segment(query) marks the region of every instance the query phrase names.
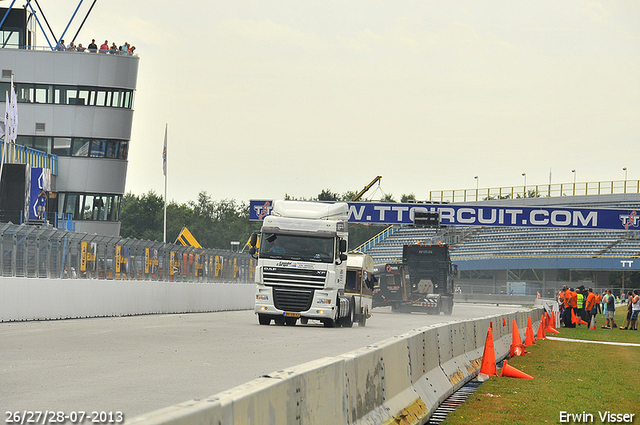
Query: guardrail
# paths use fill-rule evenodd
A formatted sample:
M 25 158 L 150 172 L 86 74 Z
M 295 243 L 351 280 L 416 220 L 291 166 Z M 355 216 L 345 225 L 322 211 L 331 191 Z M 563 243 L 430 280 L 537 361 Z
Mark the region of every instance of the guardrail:
M 557 184 L 512 186 L 508 187 L 464 189 L 430 191 L 429 202 L 465 202 L 491 200 L 542 197 L 577 196 L 588 195 L 608 195 L 613 194 L 640 193 L 640 180 L 620 180 L 616 181 L 561 183 Z
M 242 424 L 351 424 L 355 425 L 393 423 L 414 424 L 423 423 L 446 398 L 476 376 L 480 368 L 488 328 L 492 321 L 496 359 L 501 360 L 508 355 L 512 337 L 512 324 L 515 319 L 519 329 L 525 331 L 528 317 L 537 325 L 543 313 L 542 307 L 495 316 L 422 328 L 340 356 L 325 358 L 267 375 L 245 384 L 202 400 L 193 400 L 133 418 L 126 423 L 138 425 L 196 425 L 208 423 L 221 425 Z

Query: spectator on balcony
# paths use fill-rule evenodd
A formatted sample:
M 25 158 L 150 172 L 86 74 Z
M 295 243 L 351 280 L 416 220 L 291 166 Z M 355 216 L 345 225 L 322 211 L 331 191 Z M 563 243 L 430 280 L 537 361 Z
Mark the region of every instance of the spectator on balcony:
M 92 41 L 88 46 L 88 48 L 89 52 L 93 53 L 97 52 L 98 48 L 96 44 L 95 43 L 95 39 L 92 39 Z
M 129 50 L 129 55 L 134 55 L 134 52 L 136 48 L 135 46 L 131 46 Z
M 112 42 L 112 44 L 110 48 L 110 53 L 113 54 L 117 54 L 118 52 L 118 48 L 115 44 L 115 42 Z
M 63 38 L 61 39 L 56 50 L 59 51 L 64 51 L 66 49 Z
M 84 52 L 85 50 L 85 49 L 82 45 L 82 43 L 81 43 L 77 46 L 76 51 L 79 52 Z
M 66 50 L 69 51 L 76 51 L 76 47 L 73 42 L 73 41 L 67 46 Z
M 104 53 L 105 54 L 109 51 L 108 40 L 104 40 L 106 41 L 100 46 L 100 53 Z

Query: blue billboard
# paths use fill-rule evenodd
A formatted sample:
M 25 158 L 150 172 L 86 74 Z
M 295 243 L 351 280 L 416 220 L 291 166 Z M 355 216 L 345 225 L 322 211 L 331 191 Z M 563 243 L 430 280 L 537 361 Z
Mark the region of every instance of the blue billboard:
M 349 222 L 372 224 L 412 224 L 416 212 L 440 212 L 440 225 L 474 226 L 539 227 L 586 229 L 640 230 L 640 216 L 637 211 L 625 209 L 606 209 L 555 207 L 495 206 L 483 205 L 433 204 L 366 202 L 346 202 L 349 206 Z M 270 213 L 273 205 L 273 200 L 250 200 L 250 220 L 261 220 Z

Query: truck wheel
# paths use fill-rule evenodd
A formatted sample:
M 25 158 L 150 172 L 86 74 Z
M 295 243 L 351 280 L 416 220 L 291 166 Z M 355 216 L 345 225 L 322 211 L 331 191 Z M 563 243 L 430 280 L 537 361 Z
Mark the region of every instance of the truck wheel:
M 260 325 L 270 325 L 271 320 L 270 316 L 266 315 L 260 314 L 258 316 L 258 320 Z
M 335 314 L 333 319 L 328 319 L 324 321 L 323 320 L 324 327 L 332 328 L 334 327 L 338 327 L 340 326 L 339 307 L 339 300 L 336 304 L 337 306 L 335 310 Z
M 345 327 L 352 327 L 354 322 L 355 316 L 355 301 L 353 297 L 349 297 L 349 311 L 347 316 L 343 318 L 342 319 L 342 326 Z
M 445 315 L 451 315 L 453 310 L 453 299 L 450 299 L 448 303 L 447 307 L 444 311 Z
M 362 313 L 359 318 L 358 323 L 359 326 L 362 327 L 366 326 L 367 315 L 367 311 L 366 311 L 363 309 Z
M 297 318 L 295 317 L 285 317 L 285 325 L 290 326 L 295 326 L 297 321 Z

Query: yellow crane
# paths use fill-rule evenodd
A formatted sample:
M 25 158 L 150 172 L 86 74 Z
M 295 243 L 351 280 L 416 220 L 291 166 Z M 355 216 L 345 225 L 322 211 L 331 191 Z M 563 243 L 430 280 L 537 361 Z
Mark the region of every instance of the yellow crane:
M 383 176 L 377 176 L 367 185 L 357 194 L 351 199 L 352 202 L 360 199 L 375 183 L 380 181 L 382 177 Z

